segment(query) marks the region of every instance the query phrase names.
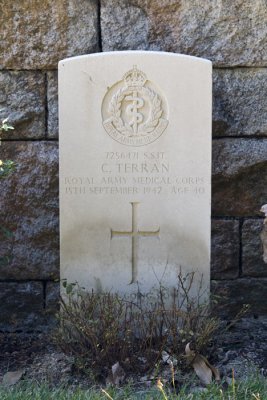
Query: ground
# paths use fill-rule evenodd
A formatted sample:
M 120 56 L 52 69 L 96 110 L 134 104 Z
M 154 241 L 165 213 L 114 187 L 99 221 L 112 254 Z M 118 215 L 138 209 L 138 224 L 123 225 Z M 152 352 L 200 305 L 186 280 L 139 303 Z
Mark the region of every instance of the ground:
M 0 382 L 7 371 L 12 371 L 23 370 L 24 372 L 22 379 L 33 379 L 40 382 L 44 381 L 56 386 L 60 384 L 72 386 L 80 385 L 87 388 L 95 382 L 87 375 L 82 375 L 78 373 L 74 367 L 72 357 L 67 356 L 63 353 L 53 344 L 49 335 L 42 333 L 12 333 L 7 334 L 1 333 L 0 336 L 1 350 L 0 357 Z M 240 379 L 252 369 L 258 368 L 261 374 L 267 377 L 267 317 L 259 317 L 257 318 L 244 318 L 238 322 L 228 330 L 222 329 L 215 339 L 205 355 L 210 362 L 220 370 L 221 376 L 231 379 L 233 368 L 236 379 Z M 126 376 L 125 381 L 136 380 L 142 385 L 147 386 L 152 383 L 150 376 L 141 376 L 137 374 L 136 377 L 132 377 Z M 167 369 L 163 367 L 161 374 L 168 380 L 168 374 Z M 186 376 L 181 378 L 183 382 L 187 380 Z M 103 378 L 101 384 L 105 383 L 104 376 Z

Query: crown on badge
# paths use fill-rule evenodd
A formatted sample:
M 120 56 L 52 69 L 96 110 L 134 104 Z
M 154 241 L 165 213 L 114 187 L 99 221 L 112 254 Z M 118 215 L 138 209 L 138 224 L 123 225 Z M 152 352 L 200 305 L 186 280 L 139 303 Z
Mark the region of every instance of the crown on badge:
M 147 79 L 146 75 L 142 72 L 143 71 L 138 70 L 136 65 L 134 65 L 132 70 L 128 71 L 123 77 L 123 78 L 125 82 L 128 87 L 138 87 L 143 86 Z

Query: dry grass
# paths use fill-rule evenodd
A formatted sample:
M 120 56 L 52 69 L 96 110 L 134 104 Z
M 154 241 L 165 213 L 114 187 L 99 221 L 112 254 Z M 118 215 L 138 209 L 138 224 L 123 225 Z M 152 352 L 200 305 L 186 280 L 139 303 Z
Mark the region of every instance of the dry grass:
M 77 365 L 83 370 L 90 368 L 96 374 L 105 375 L 112 365 L 119 361 L 126 372 L 143 372 L 153 368 L 160 358 L 163 350 L 174 356 L 182 366 L 185 364 L 183 359 L 185 344 L 190 341 L 198 351 L 203 351 L 218 327 L 218 320 L 210 315 L 210 306 L 201 303 L 200 290 L 194 299 L 190 295 L 196 274 L 188 274 L 185 278 L 180 275 L 178 277 L 177 287 L 173 292 L 171 301 L 166 299 L 166 289 L 160 286 L 150 303 L 131 302 L 117 294 L 86 292 L 82 290 L 76 285 L 66 285 L 69 293 L 66 300 L 61 299 L 60 327 L 55 336 L 56 342 L 64 352 L 74 355 Z

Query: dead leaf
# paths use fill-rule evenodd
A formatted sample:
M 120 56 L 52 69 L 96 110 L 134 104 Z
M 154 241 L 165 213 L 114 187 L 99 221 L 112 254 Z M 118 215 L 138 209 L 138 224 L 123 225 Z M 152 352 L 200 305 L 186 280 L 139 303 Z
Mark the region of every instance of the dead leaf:
M 111 369 L 111 373 L 109 375 L 107 379 L 107 384 L 112 384 L 117 386 L 121 384 L 124 380 L 126 375 L 124 369 L 120 366 L 119 362 L 118 362 L 114 364 Z
M 261 212 L 265 214 L 265 218 L 267 218 L 267 204 L 266 204 L 262 206 L 260 210 L 260 212 Z
M 220 381 L 220 374 L 218 369 L 211 365 L 207 359 L 203 356 L 190 349 L 190 344 L 189 342 L 186 346 L 185 350 L 186 356 L 190 363 L 193 367 L 202 384 L 209 385 L 212 381 L 212 377 L 214 376 L 215 381 L 218 382 Z
M 166 364 L 167 364 L 173 367 L 174 366 L 176 366 L 178 362 L 177 359 L 176 359 L 169 354 L 165 351 L 163 350 L 161 354 L 163 362 Z
M 185 348 L 185 353 L 189 363 L 193 362 L 194 359 L 196 355 L 195 351 L 191 350 L 190 347 L 190 343 L 187 343 L 186 347 Z
M 162 359 L 164 363 L 169 363 L 170 359 L 170 355 L 165 351 L 162 351 Z
M 6 386 L 9 386 L 14 385 L 20 380 L 24 373 L 24 370 L 18 370 L 16 371 L 11 371 L 6 373 L 3 377 L 2 384 Z
M 220 382 L 221 379 L 219 370 L 216 367 L 212 366 L 209 362 L 208 364 L 212 371 L 214 378 L 216 382 Z
M 212 381 L 212 372 L 210 368 L 207 365 L 205 361 L 201 355 L 196 355 L 196 356 L 193 362 L 193 367 L 202 384 L 207 385 L 211 383 Z

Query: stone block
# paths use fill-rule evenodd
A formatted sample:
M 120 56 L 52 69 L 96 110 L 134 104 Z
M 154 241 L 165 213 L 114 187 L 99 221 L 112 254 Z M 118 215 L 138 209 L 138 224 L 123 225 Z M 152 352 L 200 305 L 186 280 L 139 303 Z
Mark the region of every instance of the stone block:
M 56 327 L 59 321 L 58 316 L 58 314 L 60 310 L 60 285 L 59 281 L 57 282 L 46 282 L 45 297 L 45 313 L 47 325 L 47 328 L 51 330 L 52 329 Z
M 1 182 L 0 213 L 0 225 L 11 233 L 6 235 L 2 233 L 1 246 L 4 250 L 0 253 L 2 262 L 1 269 L 1 279 L 14 279 L 18 280 L 37 279 L 54 279 L 58 277 L 59 271 L 58 194 L 58 156 L 57 143 L 45 142 L 4 142 L 1 147 L 1 159 L 12 159 L 16 165 L 16 170 Z
M 239 273 L 239 221 L 235 220 L 212 220 L 211 231 L 211 278 L 220 280 L 223 279 L 232 279 L 238 277 Z
M 260 234 L 263 228 L 263 219 L 258 220 L 245 220 L 243 224 L 242 231 L 242 260 L 243 274 L 244 276 L 263 277 L 267 277 L 267 264 L 264 263 L 263 258 L 263 248 L 262 243 L 260 238 Z
M 0 73 L 0 120 L 9 117 L 9 124 L 13 126 L 15 130 L 10 130 L 7 132 L 1 132 L 2 138 L 22 139 L 26 138 L 37 139 L 44 138 L 45 134 L 45 75 L 41 72 L 33 72 L 25 71 L 21 72 L 5 71 Z
M 57 138 L 58 136 L 58 82 L 57 71 L 49 71 L 47 74 L 47 91 L 48 113 L 48 133 L 47 131 L 48 138 Z
M 103 0 L 101 2 L 101 27 L 102 45 L 103 51 L 128 50 L 130 49 L 135 50 L 146 50 L 150 49 L 148 35 L 149 37 L 149 18 L 146 11 L 146 6 L 144 3 L 141 7 L 137 2 L 131 1 L 126 2 L 122 0 L 117 1 Z
M 25 331 L 38 329 L 44 323 L 43 308 L 43 284 L 40 282 L 0 282 L 0 331 L 12 331 L 21 330 Z
M 25 0 L 14 0 L 12 1 L 2 2 L 0 8 L 0 22 L 2 34 L 0 45 L 0 68 L 17 69 L 55 69 L 59 60 L 67 57 L 95 52 L 99 50 L 98 43 L 97 11 L 98 7 L 96 0 L 37 0 L 33 1 Z
M 259 210 L 261 205 L 266 202 L 267 172 L 267 139 L 217 139 L 213 141 L 213 169 L 212 188 L 213 192 L 212 199 L 212 212 L 214 216 L 262 216 Z
M 235 0 L 216 1 L 194 0 L 190 1 L 162 0 L 147 1 L 139 0 L 101 0 L 101 19 L 102 43 L 104 51 L 135 49 L 167 51 L 192 55 L 209 59 L 219 66 L 228 66 L 247 65 L 266 66 L 267 62 L 267 4 L 261 0 Z
M 46 313 L 51 314 L 56 314 L 59 310 L 60 290 L 60 283 L 58 282 L 47 282 L 46 285 L 46 297 L 45 301 L 46 305 Z
M 216 136 L 267 135 L 267 115 L 266 111 L 267 107 L 267 71 L 264 69 L 243 69 L 225 70 L 215 69 L 213 73 L 213 135 Z
M 249 310 L 248 315 L 266 315 L 267 311 L 267 302 L 265 301 L 266 295 L 267 279 L 265 278 L 260 279 L 254 278 L 242 278 L 237 280 L 227 281 L 212 281 L 211 289 L 212 293 L 218 295 L 219 297 L 216 313 L 222 317 L 235 317 L 242 309 L 243 305 L 249 305 Z

